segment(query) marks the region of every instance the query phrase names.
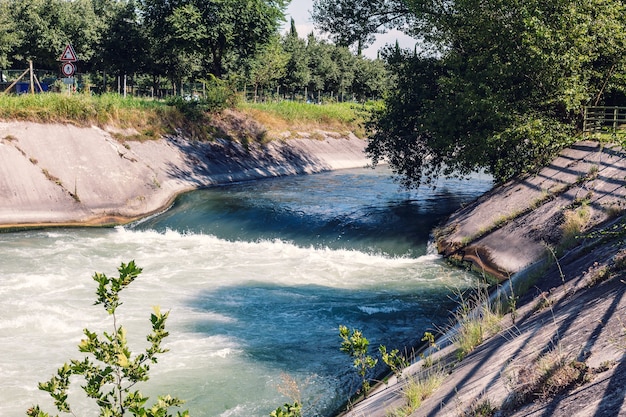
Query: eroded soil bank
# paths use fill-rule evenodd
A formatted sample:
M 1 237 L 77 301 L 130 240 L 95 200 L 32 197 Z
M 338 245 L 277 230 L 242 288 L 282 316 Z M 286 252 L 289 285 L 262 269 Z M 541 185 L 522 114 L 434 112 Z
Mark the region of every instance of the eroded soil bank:
M 536 175 L 496 187 L 473 203 L 453 214 L 437 234 L 438 247 L 441 253 L 485 275 L 499 279 L 505 306 L 509 300 L 509 313 L 503 316 L 494 334 L 459 361 L 456 346 L 439 339 L 438 347 L 430 352 L 433 365 L 426 370 L 422 360 L 405 369 L 401 380 L 391 377 L 387 383 L 379 385 L 366 400 L 356 405 L 347 416 L 470 416 L 479 415 L 526 416 L 626 416 L 626 217 L 626 152 L 619 146 L 604 146 L 594 142 L 582 142 L 566 150 L 550 165 Z M 413 377 L 424 381 L 436 370 L 446 374 L 443 384 L 417 408 L 407 413 L 406 381 Z

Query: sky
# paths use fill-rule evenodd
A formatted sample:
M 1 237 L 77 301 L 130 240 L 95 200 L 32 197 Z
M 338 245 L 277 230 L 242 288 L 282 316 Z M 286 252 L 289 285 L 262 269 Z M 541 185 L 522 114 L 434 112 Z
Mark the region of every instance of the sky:
M 283 34 L 288 30 L 290 19 L 293 18 L 296 25 L 296 29 L 300 37 L 305 37 L 315 29 L 311 19 L 311 11 L 313 7 L 313 0 L 292 0 L 286 11 L 286 16 L 287 22 Z M 395 30 L 385 34 L 379 35 L 375 43 L 363 51 L 363 55 L 370 58 L 376 58 L 378 50 L 387 44 L 395 44 L 397 39 L 400 46 L 406 48 L 411 48 L 415 45 L 416 41 L 400 32 Z M 320 35 L 316 32 L 318 36 Z

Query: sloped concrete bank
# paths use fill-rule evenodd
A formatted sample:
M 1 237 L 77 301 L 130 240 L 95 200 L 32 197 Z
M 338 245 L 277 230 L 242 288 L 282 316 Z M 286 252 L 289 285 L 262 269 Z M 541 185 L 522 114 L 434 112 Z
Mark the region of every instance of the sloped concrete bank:
M 626 208 L 626 153 L 618 146 L 605 146 L 590 141 L 578 143 L 562 152 L 551 164 L 536 175 L 508 183 L 494 189 L 473 203 L 453 214 L 438 232 L 437 241 L 439 252 L 462 263 L 469 263 L 478 271 L 485 271 L 496 278 L 505 279 L 542 258 L 546 251 L 546 245 L 557 246 L 566 238 L 567 230 L 566 223 L 578 221 L 584 228 L 589 229 L 606 221 Z
M 86 128 L 63 124 L 42 124 L 27 122 L 0 122 L 0 228 L 12 228 L 61 225 L 107 225 L 124 223 L 163 210 L 169 206 L 177 195 L 190 190 L 233 182 L 267 177 L 320 172 L 328 170 L 367 166 L 369 161 L 364 152 L 366 142 L 351 135 L 342 137 L 332 133 L 325 133 L 323 139 L 312 139 L 304 132 L 300 138 L 281 141 L 273 141 L 265 145 L 255 143 L 245 147 L 238 143 L 225 140 L 210 142 L 195 142 L 182 137 L 169 137 L 156 140 L 120 142 L 109 132 L 97 127 Z
M 592 142 L 581 142 L 564 151 L 548 166 L 536 175 L 496 187 L 473 203 L 454 213 L 437 233 L 437 243 L 441 253 L 501 282 L 500 289 L 514 289 L 515 308 L 501 319 L 498 332 L 460 361 L 456 358 L 456 346 L 439 339 L 440 349 L 433 350 L 431 356 L 434 367 L 424 369 L 421 360 L 405 369 L 401 380 L 391 377 L 387 383 L 378 385 L 368 397 L 344 414 L 351 417 L 416 416 L 626 416 L 626 202 L 626 151 L 618 146 L 605 146 Z M 416 409 L 407 413 L 406 382 L 412 378 L 424 380 L 435 370 L 443 371 L 446 376 L 442 385 Z

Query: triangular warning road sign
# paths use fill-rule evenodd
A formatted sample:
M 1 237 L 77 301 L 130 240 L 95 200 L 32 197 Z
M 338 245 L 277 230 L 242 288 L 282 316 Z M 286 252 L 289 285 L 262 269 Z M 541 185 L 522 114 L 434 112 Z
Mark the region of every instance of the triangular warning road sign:
M 71 44 L 68 44 L 60 58 L 60 61 L 66 62 L 70 62 L 77 61 L 76 53 L 75 52 Z

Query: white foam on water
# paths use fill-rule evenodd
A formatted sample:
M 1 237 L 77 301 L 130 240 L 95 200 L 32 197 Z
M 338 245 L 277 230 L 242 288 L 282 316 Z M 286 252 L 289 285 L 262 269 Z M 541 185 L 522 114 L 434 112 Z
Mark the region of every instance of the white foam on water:
M 76 347 L 83 335 L 83 329 L 111 331 L 111 322 L 100 306 L 94 306 L 96 285 L 90 277 L 97 271 L 116 277 L 119 263 L 134 260 L 144 273 L 122 293 L 123 304 L 118 311 L 118 320 L 127 328 L 132 350 L 146 347 L 145 336 L 150 330 L 149 316 L 153 305 L 159 305 L 163 311 L 170 311 L 168 329 L 171 335 L 165 343 L 169 351 L 151 369 L 152 380 L 142 390 L 152 395 L 170 393 L 189 400 L 187 406 L 194 416 L 264 417 L 285 401 L 269 381 L 278 380 L 282 370 L 250 356 L 239 341 L 228 334 L 208 335 L 194 328 L 200 322 L 217 326 L 240 325 L 235 318 L 222 313 L 199 308 L 192 303 L 202 292 L 245 286 L 252 283 L 273 285 L 279 287 L 315 286 L 348 290 L 388 287 L 402 290 L 420 285 L 439 286 L 463 282 L 463 277 L 440 274 L 443 268 L 437 256 L 429 255 L 417 259 L 388 257 L 347 250 L 303 248 L 284 241 L 233 242 L 206 235 L 192 233 L 140 231 L 119 227 L 107 230 L 43 231 L 0 235 L 0 296 L 2 307 L 0 318 L 0 415 L 7 417 L 22 416 L 27 408 L 38 402 L 49 412 L 56 411 L 45 393 L 37 390 L 37 382 L 48 380 L 60 365 L 73 358 L 82 358 Z M 395 307 L 364 306 L 357 307 L 367 314 L 393 311 Z M 279 295 L 293 297 L 299 296 L 283 290 Z
M 396 308 L 392 307 L 376 307 L 364 306 L 360 306 L 359 309 L 369 315 L 371 315 L 379 313 L 388 313 L 400 311 Z

